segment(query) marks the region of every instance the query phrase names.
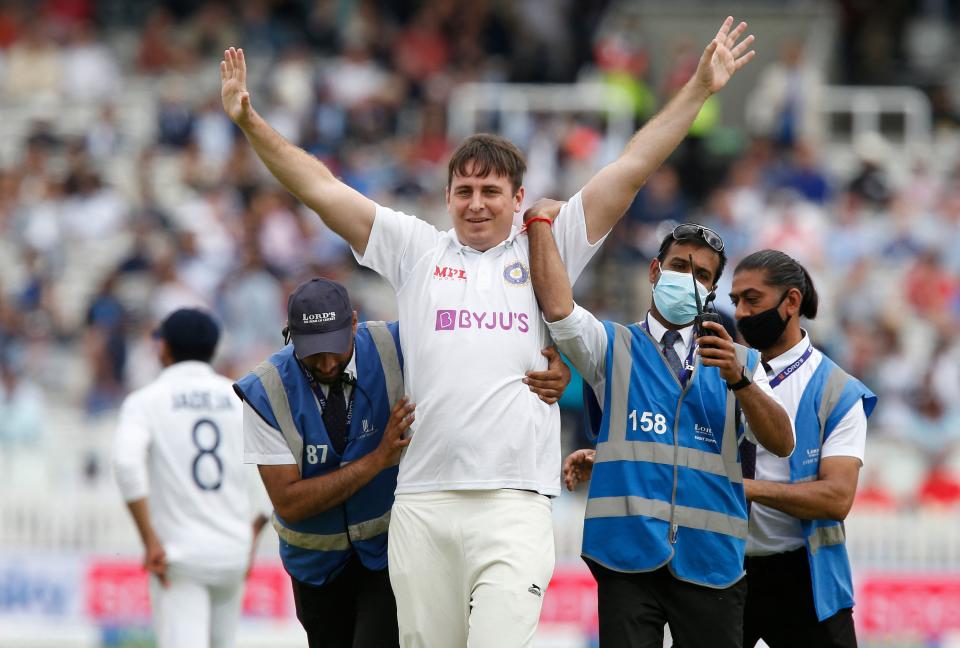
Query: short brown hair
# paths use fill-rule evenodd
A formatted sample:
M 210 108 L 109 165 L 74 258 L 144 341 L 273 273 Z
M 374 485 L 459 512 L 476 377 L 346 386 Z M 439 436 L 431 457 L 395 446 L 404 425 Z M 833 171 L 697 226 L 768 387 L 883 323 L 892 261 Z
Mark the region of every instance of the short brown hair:
M 509 179 L 515 193 L 522 184 L 526 168 L 526 163 L 522 153 L 516 145 L 501 136 L 487 133 L 480 133 L 465 138 L 454 152 L 449 162 L 447 187 L 449 187 L 454 173 L 463 176 L 471 175 L 483 177 L 493 172 Z M 468 173 L 467 165 L 472 162 L 472 173 Z

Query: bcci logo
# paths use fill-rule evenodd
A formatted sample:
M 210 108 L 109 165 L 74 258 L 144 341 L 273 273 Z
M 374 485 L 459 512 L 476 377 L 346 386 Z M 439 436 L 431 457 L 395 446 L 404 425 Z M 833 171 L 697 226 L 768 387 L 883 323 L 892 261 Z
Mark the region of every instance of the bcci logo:
M 510 285 L 521 286 L 529 283 L 529 270 L 521 261 L 516 261 L 504 267 L 503 276 L 505 282 Z

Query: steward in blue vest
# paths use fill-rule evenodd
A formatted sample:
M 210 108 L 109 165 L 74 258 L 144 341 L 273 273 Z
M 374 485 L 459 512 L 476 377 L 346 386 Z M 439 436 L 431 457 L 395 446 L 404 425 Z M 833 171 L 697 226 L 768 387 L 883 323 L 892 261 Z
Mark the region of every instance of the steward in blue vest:
M 261 461 L 260 472 L 275 509 L 274 526 L 279 536 L 282 562 L 292 578 L 298 617 L 306 630 L 310 645 L 337 646 L 398 645 L 395 605 L 387 574 L 387 535 L 401 450 L 410 442 L 401 437 L 412 421 L 412 406 L 403 399 L 402 361 L 397 323 L 369 322 L 358 324 L 345 290 L 338 283 L 316 278 L 296 288 L 288 301 L 288 328 L 283 332 L 293 341 L 235 384 L 236 392 L 253 413 L 244 420 L 247 445 L 257 445 L 259 433 L 288 448 L 292 461 L 277 466 Z
M 761 352 L 774 389 L 794 417 L 797 447 L 788 462 L 758 451 L 756 478 L 744 481 L 748 499 L 753 503 L 747 557 L 748 596 L 745 617 L 745 645 L 753 646 L 761 638 L 772 647 L 789 646 L 857 646 L 852 611 L 854 603 L 851 569 L 846 551 L 843 522 L 853 502 L 864 451 L 868 418 L 876 405 L 876 395 L 814 347 L 800 325 L 800 317 L 815 318 L 819 300 L 812 279 L 803 266 L 781 251 L 765 250 L 746 256 L 735 269 L 731 297 L 737 306 L 737 325 L 746 341 Z
M 745 592 L 743 561 L 748 523 L 739 448 L 746 431 L 740 421 L 741 412 L 756 439 L 779 455 L 790 455 L 794 442 L 790 419 L 767 385 L 757 352 L 735 345 L 721 324 L 707 321 L 696 340 L 693 324 L 698 314 L 698 300 L 707 302 L 724 266 L 723 242 L 715 232 L 695 224 L 680 225 L 664 239 L 648 270 L 654 296 L 650 311 L 643 323 L 627 326 L 599 321 L 573 302 L 571 288 L 547 223 L 534 222 L 529 228 L 532 277 L 536 294 L 555 341 L 590 385 L 598 401 L 597 449 L 576 451 L 565 461 L 564 478 L 571 490 L 581 480 L 590 479 L 583 538 L 583 556 L 598 582 L 600 642 L 603 646 L 661 645 L 666 622 L 677 645 L 739 648 L 742 640 L 742 617 Z

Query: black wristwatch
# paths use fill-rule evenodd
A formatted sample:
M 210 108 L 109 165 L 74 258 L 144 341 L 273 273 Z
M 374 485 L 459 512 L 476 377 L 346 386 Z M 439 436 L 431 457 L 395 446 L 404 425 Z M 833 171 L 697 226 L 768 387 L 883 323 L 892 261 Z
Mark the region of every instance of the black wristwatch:
M 728 383 L 727 385 L 728 389 L 735 392 L 747 387 L 752 384 L 752 380 L 746 375 L 745 367 L 742 367 L 741 372 L 741 378 L 736 382 L 732 384 Z

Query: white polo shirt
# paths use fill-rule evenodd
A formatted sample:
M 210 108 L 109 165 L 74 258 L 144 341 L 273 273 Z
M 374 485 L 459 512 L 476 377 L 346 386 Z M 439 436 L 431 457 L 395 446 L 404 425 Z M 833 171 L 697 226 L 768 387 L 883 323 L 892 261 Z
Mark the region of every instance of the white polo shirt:
M 247 471 L 242 462 L 242 423 L 241 406 L 232 389 L 232 381 L 215 373 L 207 363 L 185 360 L 165 368 L 154 382 L 130 394 L 122 404 L 114 442 L 113 468 L 121 493 L 126 502 L 147 498 L 152 523 L 171 566 L 183 567 L 197 577 L 241 571 L 246 568 L 252 541 L 252 513 Z
M 747 555 L 766 555 L 794 550 L 804 546 L 800 520 L 770 507 L 755 503 L 751 507 L 748 540 L 746 550 Z M 821 459 L 836 456 L 855 457 L 863 464 L 867 421 L 861 400 L 856 403 L 841 420 L 821 448 Z M 823 358 L 822 352 L 814 348 L 808 360 L 774 388 L 775 393 L 780 397 L 792 421 L 795 420 L 801 398 L 806 387 Z M 789 459 L 777 457 L 758 445 L 756 460 L 756 479 L 785 483 L 790 481 Z M 789 350 L 769 362 L 770 368 L 769 375 L 776 375 L 799 359 L 811 345 L 808 334 L 804 331 L 803 339 Z
M 529 242 L 516 226 L 506 240 L 483 253 L 460 244 L 454 229 L 443 233 L 419 219 L 378 205 L 372 230 L 364 255 L 354 253 L 360 263 L 386 277 L 397 293 L 406 392 L 417 407 L 412 441 L 400 463 L 397 494 L 447 490 L 526 489 L 553 496 L 560 494 L 559 408 L 543 403 L 522 381 L 527 371 L 546 369 L 547 363 L 540 351 L 551 342 L 530 282 Z M 588 245 L 581 195 L 577 194 L 561 209 L 553 230 L 571 282 L 576 280 L 603 240 Z

